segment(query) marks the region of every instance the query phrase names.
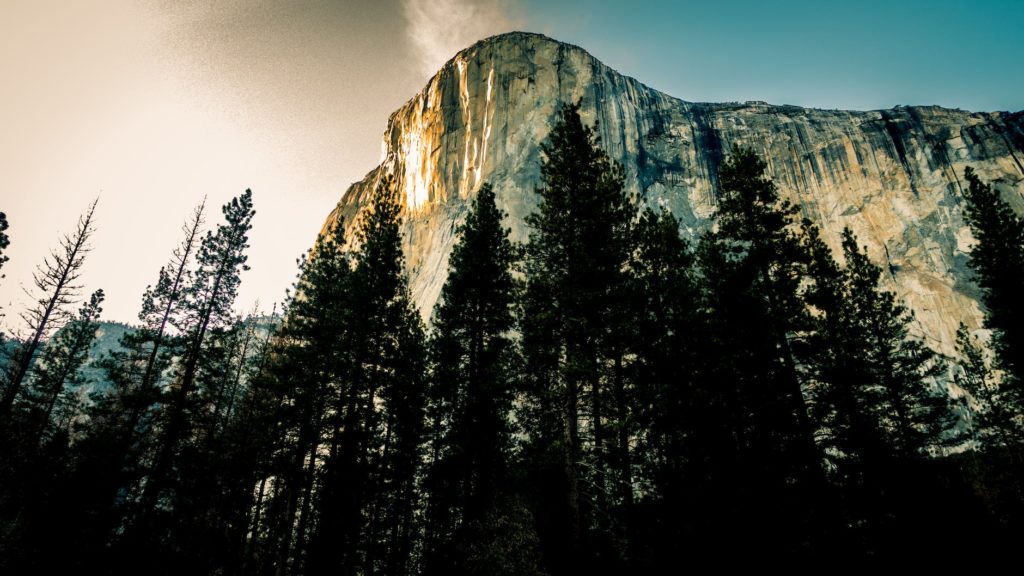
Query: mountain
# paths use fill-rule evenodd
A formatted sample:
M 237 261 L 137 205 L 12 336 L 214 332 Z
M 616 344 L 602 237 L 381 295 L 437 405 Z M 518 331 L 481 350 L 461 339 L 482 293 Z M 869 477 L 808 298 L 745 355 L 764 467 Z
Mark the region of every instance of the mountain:
M 88 383 L 90 390 L 96 387 L 100 382 L 104 382 L 105 378 L 103 370 L 97 366 L 96 362 L 120 346 L 120 339 L 125 333 L 133 330 L 133 328 L 123 323 L 103 321 L 99 323 L 86 361 L 82 368 L 82 372 Z M 5 362 L 16 350 L 19 341 L 12 337 L 5 340 L 0 347 L 0 362 Z M 61 331 L 57 331 L 51 338 L 56 336 Z M 37 353 L 43 352 L 41 347 Z
M 888 271 L 886 283 L 915 312 L 921 334 L 935 350 L 952 355 L 959 322 L 977 330 L 982 324 L 977 291 L 965 262 L 973 239 L 961 216 L 963 170 L 972 165 L 983 180 L 994 182 L 1018 212 L 1024 209 L 1024 112 L 974 113 L 931 106 L 915 106 L 868 112 L 812 109 L 757 103 L 695 103 L 674 98 L 614 71 L 580 48 L 536 34 L 517 32 L 487 38 L 458 53 L 416 95 L 390 117 L 384 134 L 381 164 L 347 190 L 324 226 L 340 218 L 351 225 L 381 177 L 392 177 L 406 199 L 405 247 L 413 296 L 426 317 L 440 294 L 457 226 L 467 213 L 468 201 L 484 181 L 492 183 L 516 240 L 525 240 L 529 232 L 523 220 L 537 207 L 541 142 L 545 139 L 561 103 L 581 100 L 583 121 L 596 125 L 607 153 L 624 166 L 628 190 L 649 205 L 669 207 L 692 235 L 705 228 L 715 207 L 716 170 L 733 143 L 753 148 L 767 160 L 770 174 L 784 196 L 800 206 L 804 215 L 821 226 L 827 242 L 838 252 L 840 231 L 848 225 L 868 248 L 870 256 Z
M 94 389 L 100 383 L 106 381 L 106 374 L 96 363 L 111 352 L 120 348 L 120 340 L 126 333 L 134 330 L 134 328 L 126 324 L 115 322 L 101 322 L 97 328 L 96 335 L 89 352 L 89 359 L 82 371 Z

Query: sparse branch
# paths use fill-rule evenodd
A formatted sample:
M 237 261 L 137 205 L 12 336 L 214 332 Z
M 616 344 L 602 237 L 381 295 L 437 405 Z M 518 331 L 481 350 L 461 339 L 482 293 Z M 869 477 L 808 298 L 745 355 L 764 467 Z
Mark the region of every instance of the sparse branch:
M 22 316 L 30 335 L 12 358 L 5 375 L 5 387 L 0 405 L 0 415 L 7 416 L 33 364 L 35 355 L 46 336 L 66 323 L 69 317 L 68 307 L 79 300 L 81 287 L 78 283 L 85 257 L 91 249 L 90 239 L 95 230 L 93 218 L 98 201 L 98 197 L 89 206 L 87 210 L 79 219 L 74 234 L 63 236 L 59 248 L 51 253 L 34 275 L 37 291 L 37 306 Z

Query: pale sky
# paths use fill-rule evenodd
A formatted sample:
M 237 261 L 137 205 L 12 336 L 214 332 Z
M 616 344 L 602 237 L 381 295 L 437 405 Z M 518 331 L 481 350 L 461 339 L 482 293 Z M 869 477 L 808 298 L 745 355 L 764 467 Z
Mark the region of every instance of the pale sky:
M 107 292 L 106 319 L 134 322 L 142 293 L 180 238 L 180 226 L 205 194 L 212 209 L 207 223 L 219 222 L 219 206 L 250 187 L 256 208 L 249 263 L 237 304 L 240 311 L 280 301 L 295 272 L 295 259 L 311 244 L 324 219 L 349 184 L 363 177 L 379 160 L 381 135 L 389 114 L 414 95 L 450 56 L 482 37 L 515 29 L 535 31 L 580 45 L 612 67 L 673 95 L 691 101 L 755 100 L 829 108 L 876 109 L 901 104 L 937 104 L 974 110 L 1024 108 L 1024 46 L 1017 27 L 1024 18 L 1024 2 L 859 2 L 849 9 L 818 2 L 626 2 L 513 0 L 186 1 L 156 0 L 0 0 L 0 211 L 7 212 L 11 244 L 0 295 L 6 325 L 15 329 L 32 271 L 94 197 L 99 196 L 93 251 L 85 262 L 85 289 L 102 288 Z

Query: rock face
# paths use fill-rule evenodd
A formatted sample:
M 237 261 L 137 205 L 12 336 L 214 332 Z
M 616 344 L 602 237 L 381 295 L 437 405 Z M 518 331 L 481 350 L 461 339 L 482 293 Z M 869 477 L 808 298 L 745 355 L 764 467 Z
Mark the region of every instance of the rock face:
M 979 329 L 982 315 L 966 261 L 972 238 L 961 217 L 963 170 L 972 165 L 984 181 L 994 182 L 1018 212 L 1024 209 L 1024 113 L 973 113 L 936 107 L 908 107 L 866 112 L 809 109 L 756 102 L 718 104 L 685 102 L 650 88 L 607 67 L 580 48 L 535 34 L 510 33 L 483 40 L 455 55 L 420 93 L 391 116 L 384 134 L 381 165 L 349 188 L 327 220 L 353 223 L 379 180 L 390 176 L 406 198 L 405 247 L 413 297 L 427 318 L 446 276 L 447 260 L 470 199 L 484 181 L 492 183 L 516 241 L 528 238 L 525 217 L 537 208 L 541 145 L 562 103 L 581 100 L 583 121 L 597 124 L 604 148 L 625 168 L 627 189 L 648 204 L 669 207 L 692 235 L 706 228 L 714 208 L 717 167 L 734 144 L 753 148 L 768 162 L 770 174 L 783 194 L 821 227 L 827 242 L 838 252 L 840 231 L 848 225 L 887 272 L 885 282 L 916 312 L 917 330 L 935 350 L 952 355 L 958 323 Z

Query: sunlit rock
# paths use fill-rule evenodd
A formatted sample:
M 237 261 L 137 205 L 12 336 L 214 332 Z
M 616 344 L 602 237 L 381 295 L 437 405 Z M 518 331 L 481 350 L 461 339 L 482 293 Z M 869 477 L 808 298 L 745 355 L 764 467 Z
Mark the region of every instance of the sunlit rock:
M 1024 115 L 1020 113 L 974 113 L 928 106 L 864 112 L 809 109 L 756 102 L 715 104 L 686 102 L 652 89 L 605 66 L 582 49 L 535 34 L 514 33 L 488 38 L 460 52 L 413 98 L 391 116 L 385 131 L 382 164 L 350 187 L 328 219 L 352 223 L 380 177 L 392 175 L 406 201 L 405 247 L 413 296 L 426 317 L 439 296 L 458 223 L 465 217 L 469 199 L 484 181 L 492 183 L 516 241 L 528 238 L 524 218 L 537 207 L 540 149 L 561 103 L 580 100 L 585 123 L 597 123 L 604 147 L 625 169 L 628 190 L 647 204 L 671 208 L 691 235 L 702 231 L 714 209 L 715 173 L 733 143 L 754 148 L 768 161 L 770 174 L 785 196 L 801 206 L 804 215 L 821 226 L 830 245 L 838 251 L 840 230 L 848 225 L 886 272 L 885 281 L 917 315 L 917 331 L 938 351 L 952 355 L 958 323 L 979 329 L 982 315 L 966 261 L 973 240 L 961 217 L 963 170 L 972 165 L 983 179 L 994 182 L 1017 210 L 1024 210 Z

